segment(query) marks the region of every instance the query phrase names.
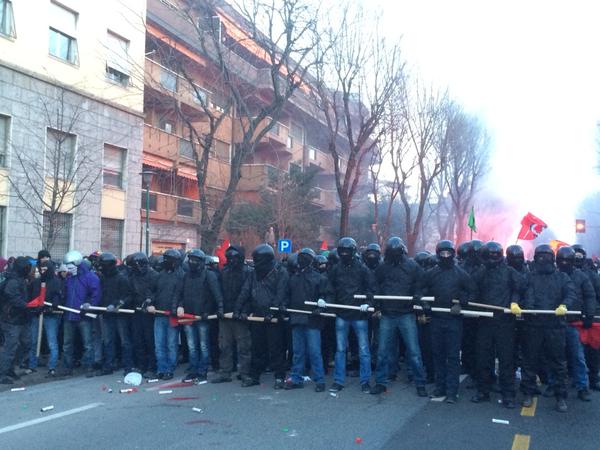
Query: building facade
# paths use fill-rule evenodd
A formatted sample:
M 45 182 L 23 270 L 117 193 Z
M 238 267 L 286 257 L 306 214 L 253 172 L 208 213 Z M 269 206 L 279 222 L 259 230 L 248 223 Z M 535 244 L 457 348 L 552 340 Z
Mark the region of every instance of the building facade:
M 140 171 L 144 129 L 143 110 L 143 75 L 145 36 L 144 24 L 146 0 L 92 2 L 71 0 L 0 0 L 0 255 L 34 254 L 45 246 L 59 260 L 68 249 L 77 249 L 85 254 L 101 249 L 121 256 L 140 249 L 141 235 L 139 204 L 141 185 Z

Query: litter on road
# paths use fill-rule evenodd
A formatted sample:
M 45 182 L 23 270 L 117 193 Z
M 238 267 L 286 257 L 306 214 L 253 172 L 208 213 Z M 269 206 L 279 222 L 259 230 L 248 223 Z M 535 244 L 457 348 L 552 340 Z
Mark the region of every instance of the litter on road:
M 13 388 L 9 391 L 14 392 L 24 391 L 27 389 L 24 387 L 20 387 L 18 388 Z
M 159 381 L 159 379 L 149 379 L 148 378 L 147 383 L 155 383 Z
M 119 393 L 130 393 L 137 392 L 137 389 L 133 388 L 127 388 L 125 389 L 120 389 Z
M 504 424 L 509 425 L 510 422 L 507 420 L 497 419 L 493 418 L 492 421 L 494 423 L 500 424 Z
M 193 407 L 192 409 L 194 412 L 203 413 L 203 410 L 201 408 Z
M 160 392 L 159 390 L 159 395 L 162 395 L 174 393 L 173 392 L 172 390 L 161 390 Z
M 50 411 L 54 409 L 54 407 L 55 406 L 51 405 L 49 406 L 48 406 L 41 408 L 41 412 L 45 412 Z

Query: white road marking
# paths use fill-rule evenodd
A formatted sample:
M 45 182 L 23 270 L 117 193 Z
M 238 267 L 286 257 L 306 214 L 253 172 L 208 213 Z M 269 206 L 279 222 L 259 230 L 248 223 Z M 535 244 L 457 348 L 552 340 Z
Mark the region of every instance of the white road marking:
M 99 402 L 97 403 L 93 403 L 69 410 L 54 414 L 44 417 L 1 428 L 0 429 L 0 434 L 6 433 L 24 428 L 71 415 L 75 414 L 98 407 L 104 404 Z

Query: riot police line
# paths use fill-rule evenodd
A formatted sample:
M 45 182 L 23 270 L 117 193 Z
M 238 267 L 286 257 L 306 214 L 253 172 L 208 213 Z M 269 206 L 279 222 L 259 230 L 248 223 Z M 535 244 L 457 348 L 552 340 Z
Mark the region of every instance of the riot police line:
M 360 254 L 354 238 L 344 237 L 326 257 L 306 248 L 278 263 L 273 248 L 264 243 L 255 248 L 248 265 L 243 247 L 231 245 L 225 252 L 226 263 L 221 269 L 199 248 L 186 253 L 172 248 L 159 257 L 138 252 L 128 256 L 122 265 L 112 253 L 96 253 L 84 258 L 80 252 L 70 251 L 55 265 L 47 251 L 41 251 L 36 259 L 21 257 L 12 260 L 0 285 L 0 325 L 4 339 L 0 355 L 0 383 L 7 384 L 38 370 L 43 335 L 48 355 L 46 378 L 69 377 L 80 364 L 87 377 L 108 375 L 117 370 L 141 372 L 146 378 L 172 379 L 184 349 L 189 363 L 184 380 L 232 383 L 235 372 L 243 387 L 257 386 L 264 371 L 273 371 L 275 389 L 302 389 L 309 373 L 317 392 L 326 391 L 325 374 L 332 368 L 331 393 L 346 388 L 348 375 L 358 376 L 362 392 L 379 396 L 397 376 L 400 359 L 405 359 L 407 373 L 419 396 L 445 397 L 447 404 L 458 402 L 461 372 L 469 375 L 473 403 L 488 402 L 497 392 L 504 407 L 515 408 L 519 391 L 522 406 L 531 406 L 536 395 L 555 396 L 557 411 L 566 412 L 568 385 L 573 384 L 581 401 L 591 401 L 590 389 L 599 390 L 599 354 L 594 321 L 599 309 L 600 276 L 582 246 L 562 247 L 555 253 L 549 245 L 537 245 L 532 262 L 525 261 L 522 247 L 513 244 L 505 250 L 497 242 L 468 241 L 457 248 L 448 240 L 439 241 L 434 255 L 424 252 L 409 258 L 403 240 L 391 236 L 382 252 L 378 244 L 371 244 Z M 210 366 L 215 374 L 208 380 Z M 18 365 L 25 371 L 17 374 Z

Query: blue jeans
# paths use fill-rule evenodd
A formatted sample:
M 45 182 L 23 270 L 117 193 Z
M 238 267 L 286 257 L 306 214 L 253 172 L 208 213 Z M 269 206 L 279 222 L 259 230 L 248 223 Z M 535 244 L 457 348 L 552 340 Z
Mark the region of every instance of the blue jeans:
M 178 329 L 169 325 L 169 317 L 163 316 L 156 316 L 154 322 L 155 349 L 157 364 L 157 369 L 158 373 L 173 373 L 177 365 L 178 335 Z
M 43 327 L 49 349 L 50 355 L 49 354 L 48 369 L 51 370 L 56 369 L 59 355 L 58 334 L 61 316 L 57 314 L 44 314 L 43 323 Z M 37 346 L 38 329 L 39 323 L 39 318 L 35 317 L 31 322 L 31 348 L 29 354 L 29 362 L 28 367 L 31 369 L 35 369 L 38 367 Z
M 388 380 L 389 368 L 394 356 L 394 346 L 397 346 L 396 330 L 400 331 L 406 350 L 407 361 L 410 367 L 413 378 L 417 386 L 424 386 L 426 381 L 419 345 L 416 318 L 413 313 L 405 314 L 391 316 L 383 315 L 380 321 L 379 347 L 377 360 L 376 379 L 377 384 L 386 384 Z
M 433 359 L 435 370 L 435 377 L 436 389 L 449 395 L 457 395 L 459 387 L 460 367 L 460 353 L 462 337 L 462 319 L 458 318 L 433 316 L 431 324 L 431 334 Z
M 323 361 L 321 353 L 321 330 L 314 328 L 310 328 L 305 325 L 294 325 L 292 329 L 293 361 L 291 372 L 291 378 L 293 383 L 302 383 L 305 369 L 306 359 L 306 354 L 308 353 L 311 368 L 313 372 L 313 378 L 316 383 L 324 383 L 324 374 Z
M 210 357 L 209 324 L 210 325 L 208 321 L 196 321 L 191 324 L 184 326 L 189 353 L 189 362 L 190 372 L 195 374 L 206 375 L 208 368 Z
M 336 317 L 336 345 L 334 377 L 334 382 L 344 386 L 346 373 L 346 355 L 348 343 L 348 335 L 351 326 L 354 330 L 357 337 L 359 350 L 360 372 L 360 383 L 363 384 L 369 382 L 371 375 L 371 359 L 368 336 L 368 320 L 346 320 Z
M 124 368 L 128 371 L 132 368 L 133 363 L 131 337 L 129 325 L 129 318 L 122 315 L 112 314 L 105 314 L 102 318 L 102 338 L 104 358 L 104 368 L 111 370 L 116 369 L 114 362 L 116 351 L 116 338 L 118 334 L 121 345 L 121 361 Z
M 84 351 L 82 359 L 82 366 L 87 369 L 92 367 L 94 356 L 92 333 L 93 322 L 90 320 L 82 319 L 78 321 L 65 320 L 63 323 L 63 336 L 64 340 L 63 345 L 63 364 L 66 369 L 73 369 L 73 359 L 74 339 L 76 330 L 78 330 L 80 334 Z

